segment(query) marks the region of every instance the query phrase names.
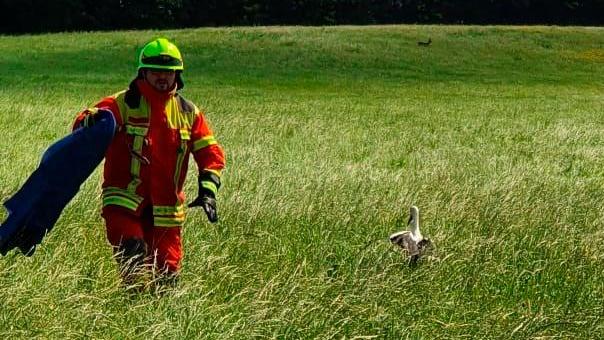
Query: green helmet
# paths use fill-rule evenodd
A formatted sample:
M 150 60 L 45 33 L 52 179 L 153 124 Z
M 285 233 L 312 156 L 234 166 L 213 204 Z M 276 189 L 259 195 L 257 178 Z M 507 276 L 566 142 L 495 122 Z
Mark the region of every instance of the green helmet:
M 159 38 L 146 44 L 141 51 L 138 60 L 138 70 L 145 68 L 180 71 L 184 69 L 183 64 L 183 60 L 180 52 L 176 46 L 165 38 Z

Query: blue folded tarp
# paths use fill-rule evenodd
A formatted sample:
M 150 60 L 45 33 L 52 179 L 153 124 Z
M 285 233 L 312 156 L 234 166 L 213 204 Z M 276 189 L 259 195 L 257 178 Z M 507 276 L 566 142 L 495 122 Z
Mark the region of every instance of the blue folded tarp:
M 111 111 L 105 110 L 100 110 L 94 116 L 94 125 L 78 128 L 69 135 L 52 144 L 44 153 L 40 164 L 17 193 L 4 203 L 9 215 L 0 227 L 0 254 L 5 255 L 12 249 L 17 248 L 26 256 L 30 256 L 34 253 L 36 245 L 41 243 L 42 239 L 53 227 L 65 207 L 77 193 L 82 183 L 87 179 L 102 160 L 113 137 L 116 129 L 116 123 Z

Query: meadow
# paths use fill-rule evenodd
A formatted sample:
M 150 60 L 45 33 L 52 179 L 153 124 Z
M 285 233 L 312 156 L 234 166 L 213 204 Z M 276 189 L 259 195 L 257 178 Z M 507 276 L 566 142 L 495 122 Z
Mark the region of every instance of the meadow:
M 209 224 L 201 210 L 189 210 L 184 232 L 185 255 L 180 286 L 164 294 L 126 292 L 122 289 L 99 214 L 101 169 L 97 169 L 65 211 L 55 227 L 31 258 L 14 252 L 0 259 L 0 338 L 207 339 L 315 339 L 604 338 L 604 28 L 472 26 L 347 26 L 339 27 L 268 27 L 194 29 L 159 31 L 90 32 L 0 37 L 0 198 L 6 201 L 35 169 L 46 146 L 68 133 L 75 114 L 99 99 L 125 88 L 136 72 L 136 50 L 149 40 L 160 35 L 174 40 L 183 51 L 186 69 L 183 95 L 202 107 L 227 155 L 224 184 L 218 196 L 219 224 Z M 436 246 L 412 269 L 403 253 L 388 242 L 388 234 L 406 228 L 409 205 L 420 207 L 423 232 Z M 186 189 L 190 201 L 196 194 L 195 166 L 192 161 Z M 429 48 L 416 45 L 431 37 Z

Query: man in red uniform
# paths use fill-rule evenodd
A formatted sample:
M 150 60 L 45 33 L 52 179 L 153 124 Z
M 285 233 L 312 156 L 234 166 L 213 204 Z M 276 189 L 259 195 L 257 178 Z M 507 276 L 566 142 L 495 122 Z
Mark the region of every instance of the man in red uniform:
M 131 83 L 128 89 L 103 99 L 92 108 L 79 113 L 73 128 L 94 123 L 94 114 L 101 108 L 113 111 L 119 129 L 105 155 L 102 216 L 105 220 L 108 241 L 113 246 L 125 283 L 133 283 L 144 265 L 150 265 L 156 277 L 169 282 L 174 281 L 179 271 L 182 257 L 181 229 L 185 219 L 185 197 L 182 190 L 187 171 L 189 158 L 191 152 L 199 168 L 199 195 L 188 207 L 202 206 L 210 222 L 217 222 L 216 196 L 220 183 L 220 175 L 225 163 L 224 153 L 214 137 L 202 112 L 192 103 L 176 92 L 184 86 L 181 76 L 183 69 L 183 59 L 177 47 L 166 39 L 161 38 L 150 42 L 144 47 L 139 56 L 138 75 Z

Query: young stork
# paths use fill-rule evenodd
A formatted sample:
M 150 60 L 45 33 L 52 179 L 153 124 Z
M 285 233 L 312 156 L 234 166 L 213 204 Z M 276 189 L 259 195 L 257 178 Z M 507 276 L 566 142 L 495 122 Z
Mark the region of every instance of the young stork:
M 420 230 L 419 221 L 419 209 L 415 206 L 411 206 L 409 220 L 408 219 L 409 230 L 401 231 L 390 235 L 390 241 L 404 249 L 410 257 L 409 264 L 414 265 L 417 261 L 425 248 L 431 245 L 431 241 L 428 239 L 423 237 Z

